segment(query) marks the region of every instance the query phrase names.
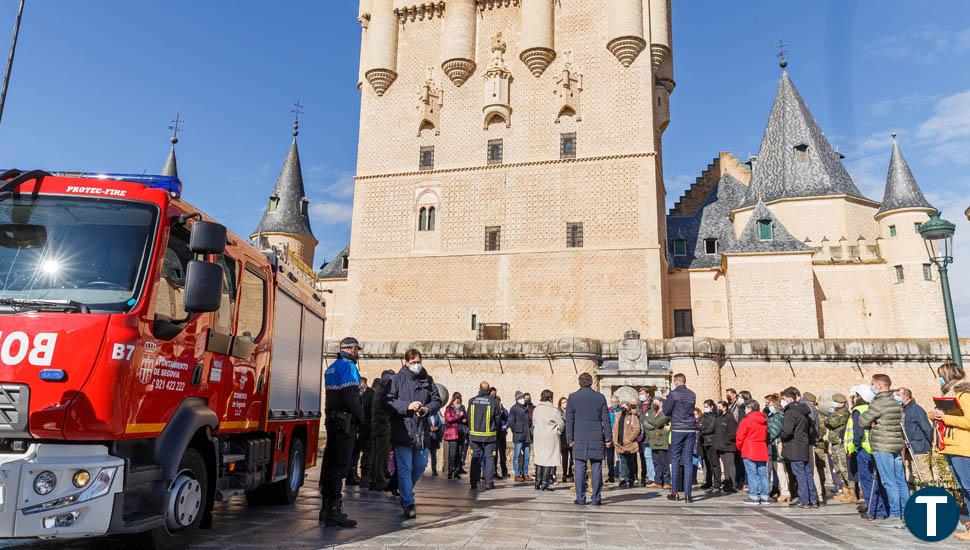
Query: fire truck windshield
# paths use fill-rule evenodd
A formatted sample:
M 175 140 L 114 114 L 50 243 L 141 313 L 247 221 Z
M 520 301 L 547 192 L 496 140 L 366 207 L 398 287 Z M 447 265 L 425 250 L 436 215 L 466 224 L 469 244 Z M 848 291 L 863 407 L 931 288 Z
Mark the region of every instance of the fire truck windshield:
M 124 312 L 129 310 L 137 301 L 147 269 L 157 210 L 153 205 L 92 197 L 31 195 L 26 194 L 0 201 L 0 313 L 14 313 L 27 309 L 43 309 L 44 302 L 78 304 L 74 311 Z

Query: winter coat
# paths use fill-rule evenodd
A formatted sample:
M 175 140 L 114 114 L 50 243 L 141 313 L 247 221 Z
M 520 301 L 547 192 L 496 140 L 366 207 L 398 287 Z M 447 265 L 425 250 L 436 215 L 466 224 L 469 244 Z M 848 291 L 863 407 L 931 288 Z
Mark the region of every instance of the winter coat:
M 904 415 L 904 428 L 912 450 L 913 454 L 925 454 L 931 452 L 934 434 L 934 430 L 924 409 L 912 399 L 908 404 L 903 407 Z
M 429 415 L 429 433 L 428 448 L 434 450 L 438 449 L 443 438 L 444 430 L 444 424 L 439 413 L 433 415 Z
M 697 422 L 694 411 L 696 404 L 696 395 L 684 385 L 680 385 L 671 390 L 663 404 L 662 413 L 670 418 L 671 427 L 671 431 L 690 431 L 692 432 L 697 430 Z
M 391 411 L 385 404 L 385 397 L 390 387 L 393 373 L 382 376 L 380 385 L 375 393 L 371 408 L 371 437 L 377 440 L 387 440 L 390 436 L 390 417 Z
M 646 430 L 646 437 L 644 441 L 653 450 L 665 450 L 669 449 L 670 443 L 670 435 L 669 431 L 665 431 L 664 427 L 669 425 L 671 421 L 670 418 L 659 411 L 655 411 L 651 409 L 643 416 L 644 429 Z
M 830 445 L 842 445 L 844 440 L 844 435 L 847 423 L 850 417 L 850 411 L 843 406 L 834 409 L 831 415 L 825 420 L 824 424 L 828 431 L 828 441 Z
M 634 410 L 621 411 L 616 417 L 616 420 L 613 426 L 612 435 L 615 447 L 617 453 L 626 454 L 638 453 L 639 449 L 638 439 L 640 435 L 642 427 L 638 412 Z
M 325 395 L 325 412 L 338 414 L 343 413 L 350 414 L 358 427 L 364 420 L 363 404 L 359 390 L 360 384 L 360 376 L 355 357 L 345 352 L 340 352 L 338 358 L 326 368 L 324 375 Z
M 874 452 L 898 453 L 905 447 L 905 441 L 903 433 L 903 409 L 901 404 L 895 400 L 891 391 L 882 391 L 877 394 L 870 404 L 869 408 L 860 417 L 860 421 L 863 426 L 872 425 L 870 436 L 871 445 Z
M 769 458 L 768 454 L 767 439 L 768 433 L 767 420 L 761 411 L 749 411 L 738 425 L 736 436 L 736 447 L 741 453 L 742 458 L 758 462 L 766 462 Z
M 371 433 L 373 404 L 374 398 L 376 392 L 371 387 L 367 387 L 362 394 L 363 416 L 363 423 L 361 424 L 359 437 L 365 440 L 369 438 Z
M 446 426 L 445 424 L 444 441 L 455 441 L 459 439 L 460 431 L 459 426 L 467 423 L 467 412 L 464 405 L 453 406 L 450 403 L 445 409 L 444 413 Z
M 780 439 L 782 443 L 782 457 L 790 461 L 809 461 L 814 455 L 810 441 L 811 425 L 810 411 L 807 406 L 801 403 L 795 402 L 785 407 L 783 424 Z
M 561 461 L 560 446 L 560 436 L 564 429 L 565 423 L 558 409 L 549 402 L 540 402 L 533 412 L 534 432 L 533 457 L 536 466 L 552 467 L 559 466 Z
M 392 409 L 391 420 L 391 444 L 397 446 L 411 445 L 416 448 L 423 448 L 427 446 L 426 439 L 428 432 L 428 416 L 437 414 L 442 405 L 437 387 L 427 370 L 422 368 L 416 375 L 407 367 L 403 367 L 394 377 L 385 398 L 386 405 Z M 417 412 L 408 410 L 409 404 L 416 401 L 427 407 L 427 415 L 419 416 Z
M 710 447 L 714 445 L 714 441 L 715 427 L 717 419 L 717 413 L 712 412 L 710 413 L 704 413 L 701 417 L 699 429 L 701 437 L 701 443 L 703 447 Z
M 529 407 L 517 403 L 510 408 L 508 426 L 513 434 L 513 442 L 524 443 L 532 443 L 532 429 L 533 427 Z
M 474 442 L 497 443 L 501 410 L 498 400 L 490 396 L 488 392 L 480 391 L 478 395 L 468 401 L 467 415 L 469 424 L 469 440 Z
M 588 387 L 582 387 L 568 397 L 565 422 L 567 435 L 567 440 L 571 446 L 574 459 L 584 461 L 602 461 L 605 456 L 605 442 L 612 442 L 612 434 L 610 430 L 608 408 L 606 399 L 603 395 Z
M 737 452 L 736 441 L 737 424 L 732 412 L 728 411 L 724 413 L 718 412 L 716 420 L 713 442 L 715 450 L 722 452 Z
M 944 415 L 942 420 L 946 428 L 944 435 L 944 448 L 941 452 L 948 455 L 970 457 L 970 392 L 957 391 L 955 396 L 964 415 L 948 414 Z
M 779 439 L 783 424 L 784 416 L 783 412 L 779 411 L 772 413 L 769 411 L 766 415 L 768 430 L 768 437 L 769 443 L 773 445 L 777 443 Z

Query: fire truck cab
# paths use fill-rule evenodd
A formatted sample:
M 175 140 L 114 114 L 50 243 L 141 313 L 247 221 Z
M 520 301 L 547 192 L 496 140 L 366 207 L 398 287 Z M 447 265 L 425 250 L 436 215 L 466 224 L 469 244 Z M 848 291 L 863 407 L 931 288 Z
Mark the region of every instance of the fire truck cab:
M 160 176 L 92 175 L 10 170 L 0 175 L 0 537 L 77 537 L 117 534 L 137 535 L 142 547 L 177 548 L 188 543 L 196 529 L 210 525 L 213 504 L 243 494 L 252 502 L 292 504 L 303 482 L 306 469 L 315 465 L 320 420 L 325 311 L 311 276 L 283 250 L 259 251 L 181 199 L 181 181 Z

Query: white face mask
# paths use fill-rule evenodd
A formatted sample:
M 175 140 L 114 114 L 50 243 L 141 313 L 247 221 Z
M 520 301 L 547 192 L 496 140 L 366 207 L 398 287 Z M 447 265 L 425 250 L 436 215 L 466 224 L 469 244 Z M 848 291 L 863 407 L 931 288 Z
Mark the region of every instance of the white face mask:
M 517 400 L 517 402 L 519 405 L 523 406 L 525 405 L 525 401 L 524 399 L 521 399 Z
M 745 401 L 744 402 L 744 398 L 739 396 L 736 400 L 737 405 L 743 405 Z
M 411 364 L 407 365 L 409 370 L 413 373 L 415 374 L 420 373 L 423 368 L 423 366 L 420 362 L 415 364 Z
M 647 400 L 647 396 L 645 395 L 639 395 L 638 398 L 640 402 L 644 402 Z
M 781 404 L 783 408 L 788 406 L 791 402 L 791 401 L 785 398 L 781 399 Z

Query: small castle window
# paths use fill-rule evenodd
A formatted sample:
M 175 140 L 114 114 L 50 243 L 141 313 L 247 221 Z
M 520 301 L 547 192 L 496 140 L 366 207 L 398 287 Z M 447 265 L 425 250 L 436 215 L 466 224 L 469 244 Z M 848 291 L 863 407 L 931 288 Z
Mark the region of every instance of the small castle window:
M 477 314 L 472 313 L 474 314 L 471 314 L 471 330 L 477 330 L 478 328 Z
M 491 226 L 485 228 L 485 251 L 499 251 L 501 248 L 501 226 Z
M 301 202 L 301 213 L 304 217 L 308 215 L 308 208 L 309 200 L 305 197 L 304 197 Z
M 487 152 L 487 164 L 491 165 L 496 164 L 502 164 L 503 160 L 503 139 L 494 139 L 488 141 Z
M 796 161 L 800 163 L 806 163 L 808 160 L 808 152 L 809 146 L 806 144 L 800 144 L 793 147 Z
M 349 267 L 349 257 L 347 256 L 343 256 L 342 259 L 342 269 L 347 270 Z
M 419 166 L 419 170 L 425 171 L 426 170 L 434 170 L 434 146 L 420 146 Z
M 432 206 L 428 208 L 428 214 L 427 231 L 435 231 L 436 208 Z
M 894 266 L 895 274 L 897 283 L 903 283 L 905 279 L 904 270 L 902 265 Z
M 719 244 L 718 239 L 714 238 L 705 239 L 705 253 L 709 255 L 714 255 L 719 253 Z
M 566 224 L 567 234 L 567 242 L 566 244 L 567 248 L 579 248 L 583 247 L 583 222 L 570 222 Z
M 759 220 L 758 223 L 759 236 L 760 240 L 764 241 L 768 241 L 773 240 L 774 236 L 773 228 L 771 220 Z
M 576 158 L 576 152 L 577 138 L 576 133 L 563 133 L 561 136 L 561 148 L 560 153 L 561 159 L 571 159 Z
M 271 195 L 269 199 L 267 210 L 269 212 L 275 212 L 278 206 L 279 201 L 279 197 L 275 195 Z
M 686 337 L 693 336 L 692 315 L 692 310 L 688 309 L 683 310 L 674 310 L 675 330 L 675 337 Z
M 923 268 L 923 272 L 924 280 L 928 281 L 932 281 L 933 279 L 932 273 L 931 264 L 923 264 L 922 267 Z
M 419 211 L 418 231 L 428 231 L 428 212 L 426 208 L 422 207 Z
M 687 240 L 680 238 L 673 240 L 673 253 L 675 257 L 682 257 L 687 255 Z
M 890 237 L 896 237 L 897 235 L 897 230 L 895 225 L 890 225 L 889 227 L 889 231 Z

